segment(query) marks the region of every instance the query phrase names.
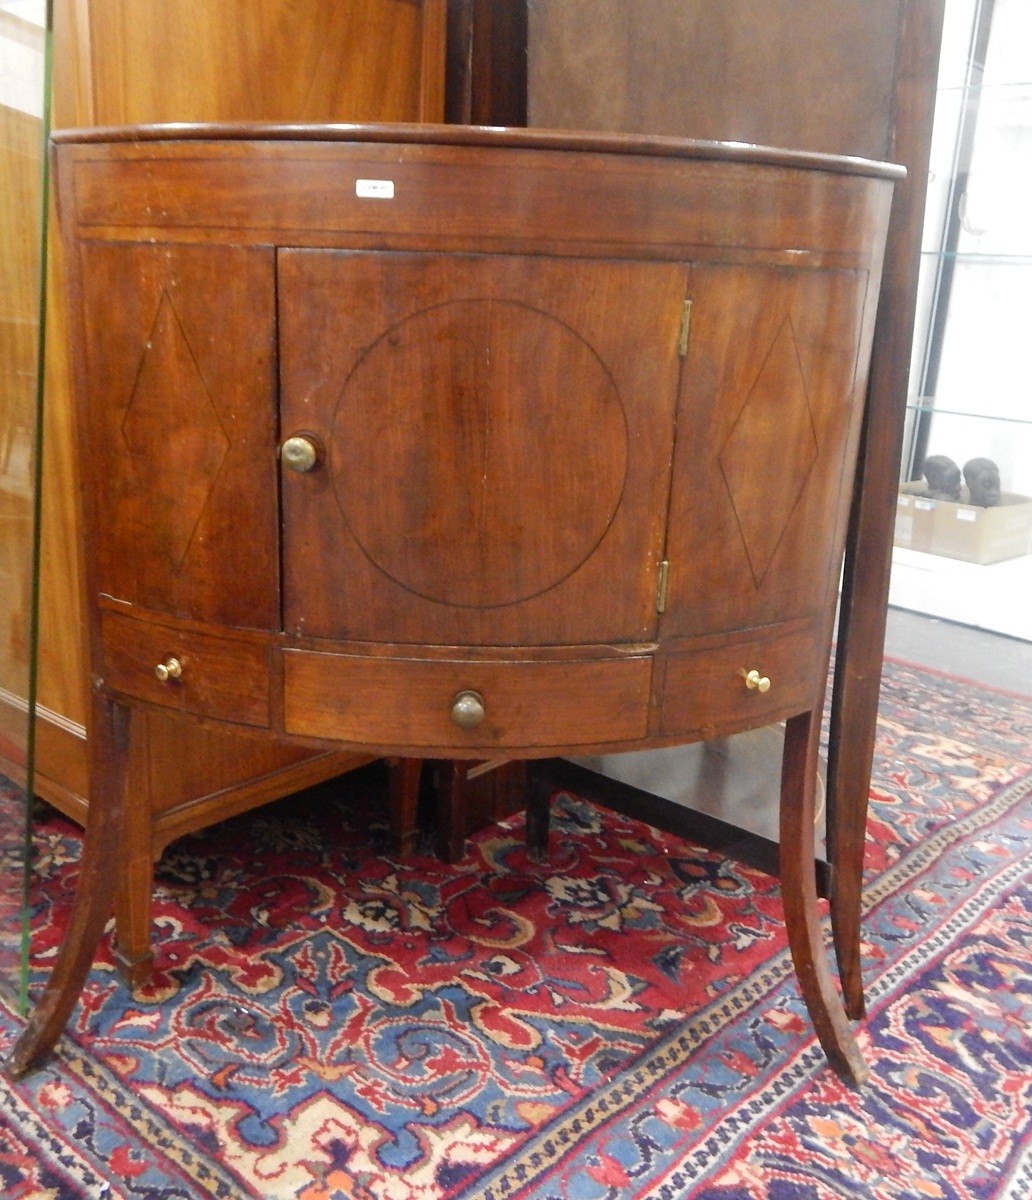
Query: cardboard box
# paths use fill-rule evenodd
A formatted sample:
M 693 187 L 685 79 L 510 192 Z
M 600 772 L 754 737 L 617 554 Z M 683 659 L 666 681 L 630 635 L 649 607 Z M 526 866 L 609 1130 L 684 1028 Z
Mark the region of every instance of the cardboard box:
M 1012 493 L 1002 493 L 999 506 L 984 508 L 964 503 L 932 500 L 917 494 L 927 487 L 923 482 L 901 484 L 898 500 L 894 545 L 984 565 L 1032 553 L 1032 498 Z
M 902 485 L 897 500 L 897 509 L 894 544 L 903 547 L 927 552 L 931 552 L 935 508 L 938 502 L 918 496 L 904 489 L 916 487 L 915 485 Z M 916 485 L 919 490 L 924 490 L 924 483 Z

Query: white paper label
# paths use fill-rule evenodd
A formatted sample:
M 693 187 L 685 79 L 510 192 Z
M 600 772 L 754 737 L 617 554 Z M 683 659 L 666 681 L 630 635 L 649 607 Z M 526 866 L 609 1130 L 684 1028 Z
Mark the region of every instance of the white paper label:
M 935 501 L 924 499 L 919 499 L 915 501 L 915 508 L 922 511 L 927 511 L 934 510 L 935 506 Z
M 363 198 L 393 199 L 395 194 L 395 186 L 393 180 L 357 179 L 356 184 L 356 197 Z
M 972 522 L 976 521 L 977 517 L 977 513 L 976 510 L 962 508 L 957 510 L 956 517 L 958 520 Z

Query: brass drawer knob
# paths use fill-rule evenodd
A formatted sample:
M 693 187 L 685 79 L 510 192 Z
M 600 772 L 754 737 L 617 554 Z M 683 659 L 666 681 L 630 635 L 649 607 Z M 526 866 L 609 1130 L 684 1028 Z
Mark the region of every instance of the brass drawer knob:
M 319 447 L 316 441 L 311 437 L 302 435 L 296 435 L 288 438 L 283 442 L 280 451 L 281 460 L 284 466 L 297 473 L 304 473 L 312 470 L 317 464 L 319 457 Z
M 769 677 L 761 676 L 758 670 L 753 669 L 743 672 L 746 686 L 748 689 L 757 691 L 762 694 L 767 692 L 770 688 L 771 684 Z
M 178 678 L 182 675 L 182 664 L 176 657 L 169 657 L 163 662 L 158 664 L 155 668 L 155 673 L 158 679 L 163 682 Z
M 477 691 L 465 690 L 458 693 L 454 698 L 451 710 L 451 720 L 462 729 L 473 729 L 480 725 L 485 716 L 485 710 L 483 698 Z

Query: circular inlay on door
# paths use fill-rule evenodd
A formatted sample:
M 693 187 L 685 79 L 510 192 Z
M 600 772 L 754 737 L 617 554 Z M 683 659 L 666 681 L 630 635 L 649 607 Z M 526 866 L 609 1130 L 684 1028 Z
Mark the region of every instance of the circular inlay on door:
M 548 591 L 577 570 L 595 552 L 620 504 L 628 457 L 626 418 L 615 383 L 596 351 L 566 323 L 525 304 L 491 299 L 463 299 L 428 307 L 390 328 L 370 346 L 348 378 L 335 411 L 329 465 L 341 513 L 367 557 L 399 585 L 427 599 L 454 606 L 489 607 L 513 604 Z

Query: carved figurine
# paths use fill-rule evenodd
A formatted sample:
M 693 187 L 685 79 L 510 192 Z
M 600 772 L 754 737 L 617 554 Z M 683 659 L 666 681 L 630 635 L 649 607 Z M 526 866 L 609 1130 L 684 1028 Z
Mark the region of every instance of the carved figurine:
M 961 468 L 947 456 L 937 455 L 926 458 L 923 469 L 924 476 L 928 486 L 923 495 L 929 498 L 948 501 L 959 501 L 961 494 Z
M 984 507 L 993 507 L 999 505 L 1001 492 L 1000 472 L 997 464 L 988 458 L 980 457 L 969 460 L 964 466 L 963 475 L 968 489 L 971 504 Z

